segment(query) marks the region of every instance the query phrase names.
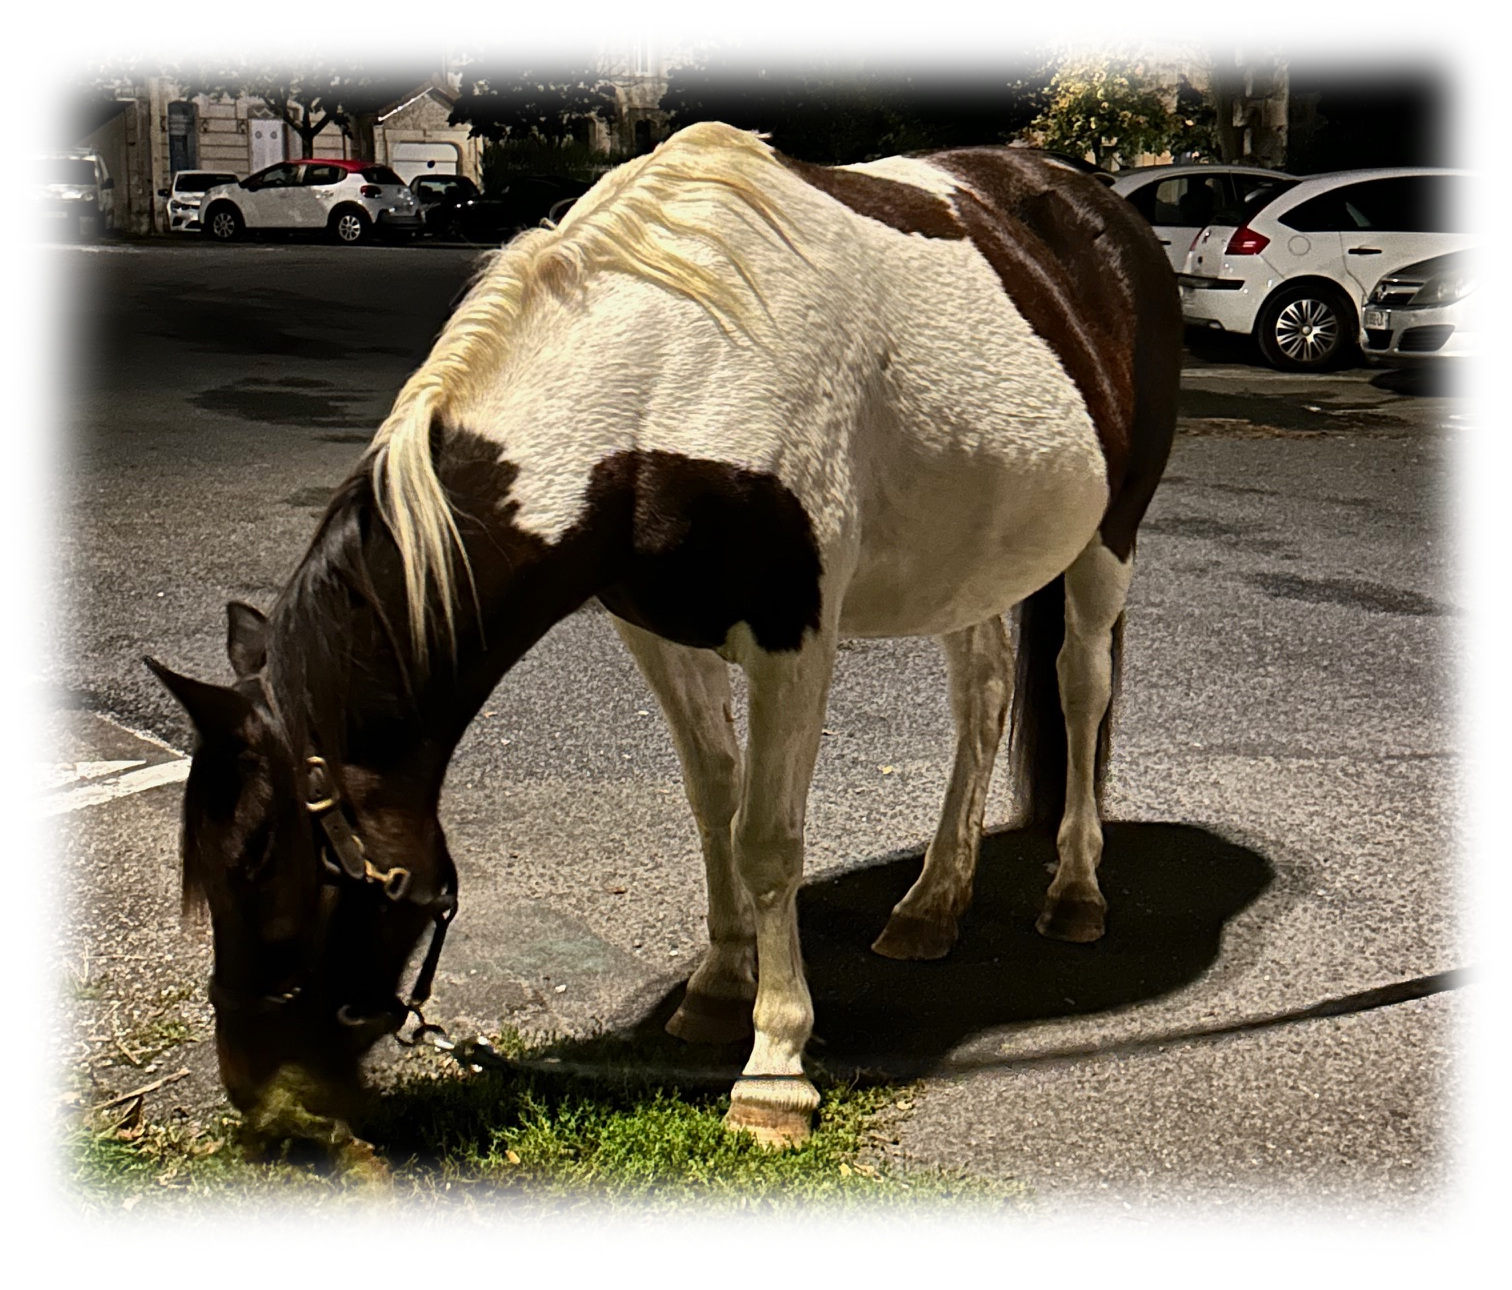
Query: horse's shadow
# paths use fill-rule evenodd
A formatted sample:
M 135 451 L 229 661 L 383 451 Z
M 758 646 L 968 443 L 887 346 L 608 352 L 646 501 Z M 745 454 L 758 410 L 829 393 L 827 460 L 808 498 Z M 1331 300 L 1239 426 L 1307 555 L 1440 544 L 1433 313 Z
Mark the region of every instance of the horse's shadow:
M 1106 936 L 1091 946 L 1044 939 L 1034 925 L 1056 856 L 1053 835 L 1006 829 L 984 836 L 972 905 L 960 923 L 960 940 L 946 959 L 932 962 L 898 962 L 871 953 L 869 945 L 920 870 L 919 853 L 893 858 L 813 883 L 798 894 L 801 942 L 816 1018 L 809 1054 L 835 1075 L 910 1079 L 929 1073 L 956 1045 L 978 1033 L 1017 1024 L 1114 1010 L 1169 993 L 1194 980 L 1216 961 L 1224 925 L 1265 891 L 1274 873 L 1265 858 L 1197 826 L 1149 823 L 1110 823 L 1099 878 L 1109 905 Z M 666 1036 L 662 1028 L 683 997 L 683 984 L 665 995 L 621 1036 L 683 1068 L 696 1064 L 697 1052 Z M 709 1048 L 705 1059 L 721 1071 L 746 1054 Z M 576 1048 L 585 1060 L 600 1046 L 590 1041 Z

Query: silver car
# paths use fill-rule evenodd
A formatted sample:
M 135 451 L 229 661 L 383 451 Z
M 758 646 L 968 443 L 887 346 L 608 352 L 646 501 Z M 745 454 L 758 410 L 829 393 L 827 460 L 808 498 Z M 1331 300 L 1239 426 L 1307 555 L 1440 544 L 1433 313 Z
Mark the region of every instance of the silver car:
M 1361 348 L 1367 358 L 1391 360 L 1396 365 L 1476 356 L 1480 353 L 1479 311 L 1475 294 L 1478 278 L 1474 251 L 1460 251 L 1413 263 L 1384 275 L 1369 294 L 1362 315 Z

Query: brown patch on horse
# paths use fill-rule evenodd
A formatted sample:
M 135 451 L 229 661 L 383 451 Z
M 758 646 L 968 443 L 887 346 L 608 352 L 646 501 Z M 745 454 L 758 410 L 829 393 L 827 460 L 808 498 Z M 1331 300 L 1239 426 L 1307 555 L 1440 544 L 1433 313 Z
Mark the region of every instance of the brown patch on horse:
M 666 638 L 693 647 L 718 648 L 738 622 L 747 622 L 760 648 L 773 652 L 795 650 L 820 623 L 822 563 L 810 519 L 795 495 L 774 476 L 721 462 L 664 452 L 630 451 L 613 454 L 593 467 L 583 518 L 555 544 L 523 532 L 513 522 L 514 504 L 495 500 L 507 496 L 518 468 L 499 459 L 496 445 L 463 429 L 450 429 L 438 466 L 471 553 L 482 604 L 499 606 L 483 625 L 490 656 L 501 646 L 510 663 L 554 623 L 595 594 L 612 613 Z
M 930 238 L 961 241 L 967 234 L 947 199 L 910 184 L 867 173 L 813 165 L 778 154 L 778 159 L 793 173 L 862 216 L 876 220 L 906 234 L 917 233 Z
M 1104 544 L 1123 560 L 1132 551 L 1135 531 L 1164 468 L 1174 430 L 1182 324 L 1174 277 L 1151 229 L 1132 207 L 1098 183 L 1027 150 L 979 147 L 933 154 L 929 162 L 964 181 L 955 203 L 959 219 L 1033 329 L 1051 345 L 1085 400 L 1107 463 L 1110 503 L 1100 530 Z

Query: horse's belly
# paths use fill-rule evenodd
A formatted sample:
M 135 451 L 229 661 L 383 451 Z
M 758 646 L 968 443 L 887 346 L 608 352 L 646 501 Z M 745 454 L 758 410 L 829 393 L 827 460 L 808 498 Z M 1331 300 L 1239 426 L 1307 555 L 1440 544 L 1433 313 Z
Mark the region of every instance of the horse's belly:
M 987 466 L 964 488 L 961 481 L 915 480 L 907 508 L 885 506 L 867 517 L 854 574 L 848 582 L 841 609 L 840 631 L 843 636 L 885 637 L 947 634 L 1004 612 L 1065 570 L 1092 538 L 1107 506 L 1108 490 L 1102 472 L 1050 471 L 994 481 Z

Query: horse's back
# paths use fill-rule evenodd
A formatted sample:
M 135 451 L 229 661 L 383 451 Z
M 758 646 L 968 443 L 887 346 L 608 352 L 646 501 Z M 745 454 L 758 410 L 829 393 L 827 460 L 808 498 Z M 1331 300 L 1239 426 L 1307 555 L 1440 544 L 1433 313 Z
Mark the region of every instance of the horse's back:
M 450 400 L 448 422 L 494 443 L 507 470 L 509 525 L 551 544 L 613 515 L 684 516 L 714 503 L 688 485 L 716 477 L 708 470 L 624 469 L 626 461 L 718 463 L 739 479 L 766 477 L 801 511 L 827 591 L 841 595 L 841 631 L 859 635 L 940 634 L 997 613 L 1057 576 L 1099 530 L 1117 521 L 1123 555 L 1169 451 L 1181 325 L 1173 278 L 1153 234 L 1127 204 L 1084 176 L 1022 149 L 969 149 L 832 169 L 791 161 L 725 126 L 690 129 L 580 202 L 558 232 L 531 245 L 592 266 L 625 230 L 656 228 L 655 244 L 679 258 L 659 264 L 628 258 L 578 274 L 511 323 L 511 342 L 483 354 L 498 374 Z M 698 567 L 725 568 L 728 553 L 702 552 Z M 700 296 L 699 281 L 722 284 L 720 297 Z M 659 546 L 629 534 L 634 550 Z M 481 309 L 475 334 L 491 332 Z M 605 478 L 627 498 L 607 497 Z

